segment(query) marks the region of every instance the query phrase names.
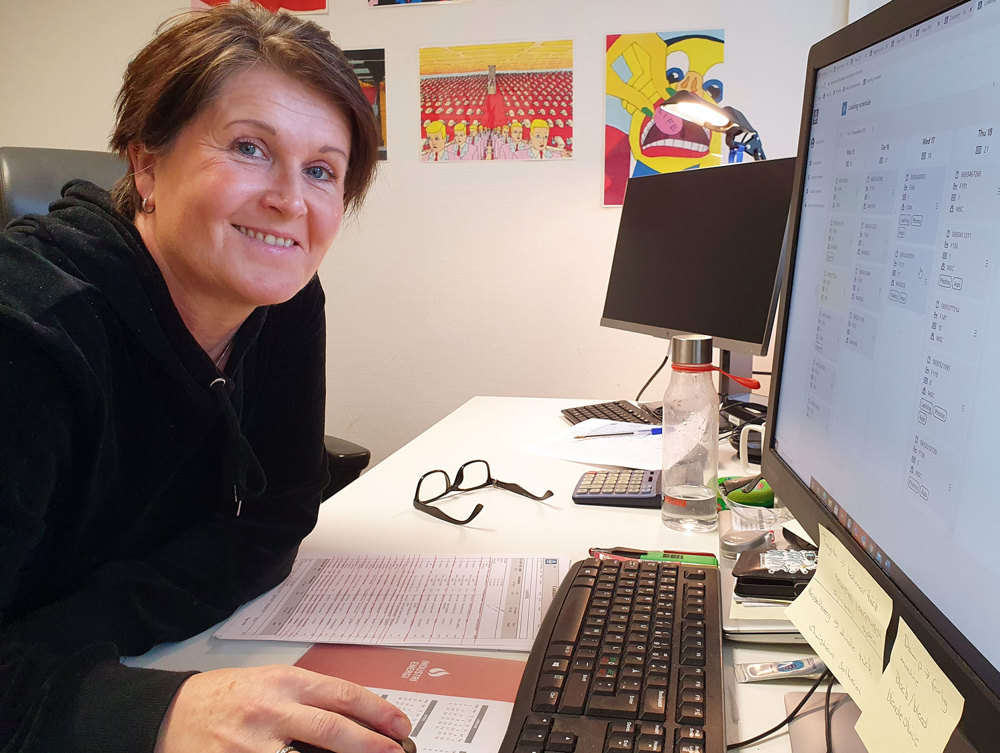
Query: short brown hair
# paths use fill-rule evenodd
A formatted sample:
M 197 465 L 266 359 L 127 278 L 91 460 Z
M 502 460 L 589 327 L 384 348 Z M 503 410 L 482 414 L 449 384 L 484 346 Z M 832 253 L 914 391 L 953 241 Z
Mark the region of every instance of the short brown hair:
M 116 102 L 116 122 L 110 143 L 111 149 L 127 159 L 128 146 L 136 142 L 152 153 L 168 149 L 180 131 L 220 89 L 229 76 L 263 64 L 285 73 L 333 103 L 343 113 L 351 128 L 350 158 L 345 182 L 345 205 L 349 210 L 359 206 L 373 179 L 377 160 L 378 130 L 373 111 L 344 53 L 331 39 L 329 33 L 315 23 L 284 13 L 273 13 L 254 3 L 227 3 L 202 11 L 188 12 L 162 24 L 154 38 L 128 64 Z M 133 169 L 130 162 L 128 173 L 114 185 L 113 196 L 118 210 L 132 218 L 142 202 L 135 186 Z

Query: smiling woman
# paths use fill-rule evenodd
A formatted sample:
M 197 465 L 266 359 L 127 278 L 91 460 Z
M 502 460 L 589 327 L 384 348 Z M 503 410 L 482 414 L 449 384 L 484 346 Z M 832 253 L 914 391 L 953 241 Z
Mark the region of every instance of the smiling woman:
M 344 208 L 344 184 L 351 151 L 350 127 L 337 107 L 288 75 L 269 68 L 255 68 L 232 75 L 220 88 L 219 94 L 182 129 L 168 149 L 151 153 L 135 142 L 129 146 L 136 187 L 148 207 L 135 215 L 136 226 L 165 279 L 173 300 L 190 331 L 211 356 L 222 352 L 237 329 L 256 307 L 284 302 L 300 291 L 316 273 L 340 226 Z
M 354 684 L 290 667 L 176 673 L 123 667 L 118 659 L 201 632 L 288 575 L 300 541 L 314 525 L 327 474 L 323 441 L 325 343 L 324 300 L 316 271 L 339 231 L 345 210 L 359 205 L 373 177 L 378 138 L 372 111 L 346 59 L 320 26 L 248 4 L 227 5 L 181 17 L 161 31 L 130 63 L 124 79 L 111 146 L 131 164 L 112 195 L 84 181 L 71 181 L 48 215 L 18 217 L 0 235 L 0 570 L 0 749 L 28 751 L 278 751 L 299 740 L 342 753 L 397 753 L 410 724 L 398 709 Z
M 344 208 L 360 203 L 372 179 L 377 155 L 377 125 L 349 62 L 323 29 L 285 14 L 272 14 L 252 5 L 219 8 L 189 16 L 162 31 L 128 66 L 117 104 L 118 120 L 110 145 L 129 159 L 131 170 L 114 188 L 117 208 L 132 218 L 163 273 L 185 323 L 211 356 L 222 354 L 239 324 L 255 306 L 284 302 L 312 277 L 339 227 Z M 238 225 L 232 212 L 245 214 L 243 227 L 256 235 L 294 238 L 296 232 L 310 245 L 295 244 L 300 253 L 289 258 L 239 254 L 229 259 L 224 231 Z M 289 171 L 309 184 L 288 180 Z

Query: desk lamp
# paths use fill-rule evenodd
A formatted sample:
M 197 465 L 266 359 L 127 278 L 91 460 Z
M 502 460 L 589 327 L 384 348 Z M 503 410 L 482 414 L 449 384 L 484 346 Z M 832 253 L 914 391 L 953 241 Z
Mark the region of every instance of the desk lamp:
M 765 156 L 758 133 L 741 112 L 733 107 L 720 107 L 703 99 L 688 91 L 679 91 L 669 98 L 660 108 L 665 112 L 713 131 L 724 133 L 727 146 L 730 150 L 729 162 L 742 162 L 742 154 L 747 151 L 754 160 L 764 160 Z

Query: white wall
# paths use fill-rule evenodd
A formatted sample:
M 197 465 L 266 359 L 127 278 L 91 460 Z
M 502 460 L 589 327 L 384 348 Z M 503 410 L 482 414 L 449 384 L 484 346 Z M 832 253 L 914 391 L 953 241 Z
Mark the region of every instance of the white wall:
M 330 0 L 331 14 L 315 17 L 344 48 L 386 47 L 389 156 L 363 210 L 347 223 L 320 272 L 329 298 L 328 430 L 371 447 L 376 463 L 475 394 L 632 398 L 664 355 L 666 342 L 598 326 L 621 210 L 601 207 L 603 177 L 604 35 L 608 33 L 724 28 L 726 55 L 725 102 L 743 110 L 760 131 L 769 158 L 795 153 L 806 55 L 811 44 L 846 23 L 848 0 L 689 0 L 468 0 L 462 3 L 369 9 L 364 0 Z M 156 24 L 186 6 L 176 0 L 97 0 L 83 4 L 55 0 L 0 0 L 0 144 L 101 149 L 112 126 L 112 103 L 127 59 L 151 36 Z M 512 162 L 430 165 L 417 162 L 418 50 L 421 46 L 564 38 L 574 39 L 574 159 L 547 164 Z M 645 395 L 654 398 L 666 384 L 662 375 Z
M 853 22 L 885 4 L 890 0 L 848 0 L 848 18 L 849 22 Z

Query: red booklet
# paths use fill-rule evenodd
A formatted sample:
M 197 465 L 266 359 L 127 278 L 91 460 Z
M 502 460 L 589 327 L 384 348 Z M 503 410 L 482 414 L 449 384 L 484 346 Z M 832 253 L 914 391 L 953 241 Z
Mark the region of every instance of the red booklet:
M 454 697 L 513 702 L 525 665 L 525 661 L 386 647 L 331 644 L 316 644 L 296 662 L 296 666 L 347 680 L 368 687 Z

